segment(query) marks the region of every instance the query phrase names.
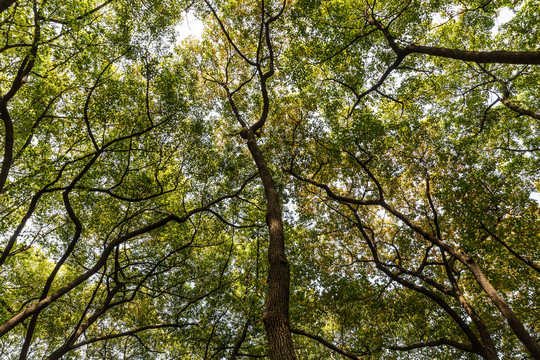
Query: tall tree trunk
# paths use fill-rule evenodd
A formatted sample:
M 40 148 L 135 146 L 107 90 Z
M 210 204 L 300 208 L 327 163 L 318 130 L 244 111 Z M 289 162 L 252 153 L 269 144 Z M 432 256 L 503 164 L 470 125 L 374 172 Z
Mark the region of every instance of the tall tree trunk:
M 266 220 L 269 231 L 268 261 L 269 265 L 268 282 L 268 291 L 265 311 L 263 316 L 271 358 L 273 360 L 291 360 L 296 359 L 290 329 L 289 314 L 290 273 L 289 264 L 285 252 L 285 244 L 282 215 L 280 200 L 275 184 L 264 157 L 256 142 L 253 132 L 251 130 L 246 132 L 247 145 L 257 167 L 259 175 L 262 181 L 267 201 L 267 207 Z

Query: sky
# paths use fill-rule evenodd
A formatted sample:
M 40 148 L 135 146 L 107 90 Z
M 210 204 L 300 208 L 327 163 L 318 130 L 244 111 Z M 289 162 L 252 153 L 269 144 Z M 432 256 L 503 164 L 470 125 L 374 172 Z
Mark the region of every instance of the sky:
M 203 30 L 203 23 L 195 17 L 193 11 L 188 11 L 185 16 L 183 20 L 176 28 L 178 34 L 177 39 L 177 43 L 185 39 L 190 36 L 197 38 L 201 37 Z M 492 30 L 491 30 L 494 34 L 498 32 L 499 27 L 504 24 L 511 20 L 515 15 L 515 14 L 509 7 L 505 7 L 500 10 L 499 15 L 496 20 L 496 23 Z
M 195 17 L 193 12 L 189 11 L 188 13 L 187 11 L 183 20 L 175 29 L 178 35 L 176 39 L 178 43 L 191 36 L 195 38 L 200 38 L 202 34 L 203 30 L 203 23 Z

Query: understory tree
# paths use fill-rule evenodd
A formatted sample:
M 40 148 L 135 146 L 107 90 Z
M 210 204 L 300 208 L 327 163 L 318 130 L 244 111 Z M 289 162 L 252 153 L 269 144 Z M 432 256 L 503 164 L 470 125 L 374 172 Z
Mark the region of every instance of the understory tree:
M 0 186 L 0 358 L 4 359 L 354 359 L 540 359 L 540 210 L 538 202 L 540 163 L 540 9 L 536 1 L 473 0 L 459 1 L 246 0 L 224 1 L 92 0 L 78 1 L 0 1 L 0 116 L 2 120 Z M 178 34 L 188 13 L 204 26 L 201 36 Z

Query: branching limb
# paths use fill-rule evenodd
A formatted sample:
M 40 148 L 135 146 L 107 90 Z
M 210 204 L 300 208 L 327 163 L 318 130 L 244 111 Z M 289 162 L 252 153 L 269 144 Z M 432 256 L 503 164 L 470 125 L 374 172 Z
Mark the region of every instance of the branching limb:
M 301 181 L 309 183 L 318 187 L 322 189 L 326 192 L 329 197 L 340 202 L 366 206 L 369 205 L 379 205 L 382 201 L 378 199 L 368 200 L 359 200 L 354 198 L 342 196 L 337 194 L 327 185 L 316 181 L 312 179 L 305 178 L 300 175 L 291 169 L 287 170 L 287 171 L 296 178 Z
M 100 147 L 97 143 L 94 136 L 91 128 L 89 115 L 88 112 L 91 99 L 93 93 L 99 85 L 104 75 L 107 71 L 116 61 L 122 57 L 121 56 L 114 59 L 107 64 L 101 71 L 93 85 L 88 92 L 83 109 L 83 116 L 87 130 L 89 136 L 96 151 L 100 151 Z
M 510 94 L 510 90 L 508 86 L 508 82 L 503 80 L 481 65 L 479 63 L 478 65 L 482 71 L 489 75 L 492 79 L 500 84 L 502 89 L 502 97 L 498 96 L 498 101 L 502 102 L 506 107 L 520 115 L 527 116 L 531 117 L 535 119 L 540 120 L 540 113 L 523 108 L 517 105 L 509 100 Z
M 441 249 L 441 254 L 443 258 L 447 275 L 447 277 L 452 285 L 454 299 L 455 297 L 472 320 L 478 330 L 482 342 L 484 346 L 484 351 L 489 354 L 489 358 L 498 359 L 497 351 L 488 328 L 483 320 L 459 288 L 458 282 L 454 275 L 451 262 L 447 260 L 446 254 Z
M 464 61 L 468 61 L 478 63 L 494 63 L 513 64 L 536 65 L 540 64 L 540 51 L 506 51 L 502 50 L 494 51 L 472 51 L 417 45 L 409 45 L 404 48 L 410 53 L 423 54 L 437 57 L 448 58 Z
M 410 54 L 422 54 L 426 55 L 480 63 L 524 64 L 533 65 L 540 64 L 540 51 L 507 51 L 503 50 L 491 51 L 471 51 L 454 49 L 439 47 L 410 44 L 404 47 L 400 47 L 397 42 L 398 39 L 391 34 L 389 30 L 389 26 L 385 26 L 372 14 L 366 17 L 366 21 L 381 31 L 384 35 L 390 47 L 398 56 L 402 55 L 404 57 Z
M 328 348 L 350 359 L 355 360 L 361 360 L 361 358 L 354 354 L 350 352 L 335 345 L 329 341 L 320 336 L 316 335 L 300 329 L 291 329 L 291 332 L 300 335 L 305 336 L 312 339 L 317 341 Z
M 239 189 L 230 194 L 222 196 L 211 201 L 200 207 L 187 211 L 183 216 L 179 216 L 172 214 L 165 217 L 160 220 L 118 237 L 107 245 L 94 265 L 84 273 L 31 306 L 28 307 L 11 318 L 0 326 L 0 337 L 29 317 L 42 310 L 50 304 L 60 298 L 95 274 L 105 265 L 110 254 L 117 246 L 129 240 L 152 231 L 160 228 L 172 222 L 179 224 L 183 224 L 193 216 L 199 213 L 208 211 L 213 206 L 225 200 L 237 197 L 251 179 L 249 179 L 241 185 Z
M 245 340 L 247 336 L 247 332 L 250 324 L 250 318 L 248 317 L 242 329 L 242 332 L 239 338 L 236 342 L 230 357 L 229 360 L 236 360 L 236 358 L 240 355 L 239 352 L 241 348 L 241 347 Z
M 428 171 L 426 170 L 425 182 L 426 184 L 426 194 L 433 216 L 433 221 L 435 226 L 436 234 L 439 239 L 442 239 L 442 236 L 438 218 L 438 212 L 434 205 L 434 203 L 431 194 L 430 181 L 430 177 Z
M 34 3 L 34 29 L 33 42 L 29 54 L 25 56 L 19 67 L 16 75 L 12 83 L 10 88 L 6 94 L 0 98 L 0 117 L 4 124 L 5 135 L 4 136 L 4 155 L 0 172 L 0 194 L 3 190 L 10 171 L 13 159 L 14 133 L 14 128 L 12 119 L 8 109 L 8 103 L 23 86 L 34 66 L 37 55 L 38 48 L 41 37 L 41 30 L 38 18 L 38 12 L 37 5 Z
M 127 331 L 119 333 L 112 334 L 99 336 L 83 341 L 73 345 L 71 349 L 72 350 L 80 347 L 89 345 L 98 342 L 105 341 L 118 338 L 130 336 L 134 336 L 139 333 L 144 331 L 153 330 L 172 328 L 183 328 L 189 326 L 198 326 L 198 323 L 186 323 L 182 324 L 168 323 L 166 324 L 150 325 Z M 49 358 L 46 359 L 49 360 Z
M 483 347 L 483 345 L 466 322 L 461 317 L 440 295 L 424 287 L 407 280 L 390 270 L 380 260 L 375 242 L 373 232 L 370 237 L 369 230 L 362 223 L 356 211 L 353 212 L 356 218 L 357 226 L 372 254 L 376 267 L 391 279 L 408 288 L 421 294 L 422 294 L 434 302 L 448 314 L 459 327 L 471 343 L 472 352 L 479 353 Z
M 238 55 L 247 63 L 252 66 L 257 66 L 257 63 L 251 60 L 244 55 L 237 46 L 235 42 L 231 38 L 229 33 L 225 27 L 221 19 L 217 14 L 217 13 L 214 8 L 210 3 L 208 0 L 204 0 L 204 1 L 212 13 L 214 17 L 218 23 L 222 31 L 226 37 L 229 44 L 231 44 Z
M 328 186 L 299 176 L 295 176 L 300 180 L 310 183 L 326 191 L 327 195 L 335 200 L 345 203 L 360 205 L 377 205 L 384 209 L 401 221 L 413 231 L 432 244 L 437 246 L 457 259 L 467 267 L 476 281 L 486 293 L 493 303 L 499 310 L 514 333 L 521 341 L 532 355 L 540 358 L 540 346 L 521 321 L 500 294 L 493 286 L 484 273 L 482 269 L 473 257 L 463 252 L 442 240 L 435 235 L 427 231 L 414 221 L 388 203 L 383 199 L 376 200 L 371 204 L 365 204 L 363 201 L 340 196 L 331 191 Z M 387 276 L 394 276 L 393 272 L 389 272 Z

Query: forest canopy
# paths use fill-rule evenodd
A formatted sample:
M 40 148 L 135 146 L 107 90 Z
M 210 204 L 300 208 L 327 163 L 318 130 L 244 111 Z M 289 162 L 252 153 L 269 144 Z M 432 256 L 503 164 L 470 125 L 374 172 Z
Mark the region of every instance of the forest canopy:
M 537 0 L 76 0 L 0 0 L 0 162 L 0 359 L 274 359 L 540 359 L 540 8 Z M 188 13 L 204 26 L 200 37 L 181 33 Z

